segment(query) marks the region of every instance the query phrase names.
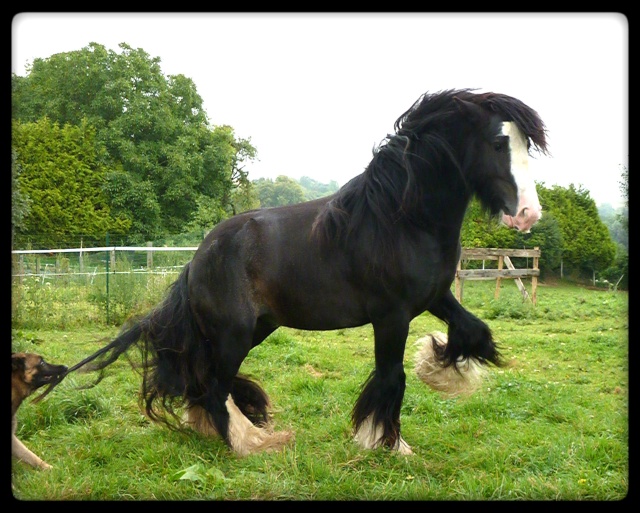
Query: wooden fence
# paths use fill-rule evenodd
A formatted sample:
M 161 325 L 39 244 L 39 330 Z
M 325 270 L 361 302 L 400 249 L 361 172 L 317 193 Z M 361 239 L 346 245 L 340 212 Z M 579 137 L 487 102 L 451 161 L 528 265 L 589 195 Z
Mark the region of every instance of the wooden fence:
M 458 262 L 455 279 L 455 292 L 457 300 L 462 303 L 464 280 L 496 280 L 495 299 L 499 297 L 501 278 L 513 279 L 523 296 L 523 300 L 530 299 L 535 306 L 537 302 L 536 292 L 538 277 L 540 273 L 538 266 L 541 251 L 538 246 L 533 249 L 466 248 L 462 249 L 460 261 Z M 498 260 L 498 269 L 461 269 L 462 260 Z M 525 257 L 532 258 L 532 268 L 515 269 L 510 257 Z M 532 289 L 530 296 L 521 280 L 527 277 L 531 277 Z

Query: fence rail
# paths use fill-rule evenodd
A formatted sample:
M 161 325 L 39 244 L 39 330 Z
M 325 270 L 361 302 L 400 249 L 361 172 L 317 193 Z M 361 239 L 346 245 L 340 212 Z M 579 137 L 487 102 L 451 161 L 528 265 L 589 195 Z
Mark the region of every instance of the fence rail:
M 18 324 L 35 315 L 45 315 L 36 310 L 44 304 L 43 299 L 55 293 L 66 300 L 64 307 L 69 318 L 77 311 L 76 316 L 83 315 L 81 308 L 94 310 L 95 305 L 101 305 L 108 325 L 114 311 L 120 316 L 124 310 L 133 310 L 145 294 L 152 295 L 176 274 L 180 273 L 186 263 L 191 260 L 198 246 L 153 246 L 150 242 L 145 246 L 111 246 L 56 249 L 22 249 L 12 250 L 12 317 Z
M 462 303 L 464 280 L 496 280 L 495 299 L 499 298 L 501 278 L 513 279 L 522 294 L 524 300 L 530 299 L 535 306 L 537 302 L 537 280 L 540 273 L 538 266 L 541 252 L 538 246 L 533 249 L 474 248 L 462 248 L 461 257 L 458 263 L 455 278 L 455 294 L 458 301 Z M 498 269 L 462 269 L 463 260 L 498 260 Z M 512 262 L 510 257 L 521 257 L 532 258 L 533 268 L 516 269 Z M 532 277 L 532 291 L 530 296 L 520 278 Z M 506 263 L 507 269 L 503 268 Z
M 113 274 L 124 272 L 116 270 L 116 252 L 127 252 L 131 253 L 142 252 L 146 254 L 146 270 L 142 268 L 126 272 L 154 272 L 153 254 L 157 252 L 193 252 L 197 250 L 198 246 L 174 247 L 160 246 L 156 247 L 149 243 L 145 246 L 105 246 L 101 247 L 27 250 L 12 250 L 14 262 L 13 277 L 37 276 L 72 275 L 92 275 L 108 273 Z M 66 272 L 60 269 L 64 267 L 70 271 L 70 261 L 63 266 L 59 259 L 61 255 L 74 254 L 78 254 L 78 270 L 73 272 Z M 107 255 L 104 260 L 99 261 L 94 258 L 92 266 L 96 267 L 93 272 L 84 272 L 87 265 L 85 258 L 88 254 L 103 253 Z M 42 259 L 48 257 L 56 257 L 56 261 L 52 264 L 47 262 L 42 269 Z M 30 255 L 35 255 L 31 266 L 27 265 L 24 258 Z M 102 268 L 103 261 L 106 269 L 98 271 L 98 267 Z M 27 266 L 33 268 L 32 272 L 26 271 Z M 48 265 L 52 265 L 52 271 L 48 270 Z
M 67 320 L 84 315 L 88 308 L 100 308 L 105 314 L 107 325 L 113 315 L 123 316 L 160 289 L 192 259 L 197 246 L 154 247 L 150 242 L 145 246 L 111 246 L 107 245 L 100 247 L 86 247 L 59 249 L 24 249 L 12 250 L 12 319 L 16 319 L 18 323 L 28 323 L 38 315 L 45 316 L 39 309 L 55 288 L 64 302 L 61 310 Z M 536 293 L 537 279 L 540 273 L 538 269 L 539 247 L 532 250 L 488 248 L 464 248 L 455 274 L 455 291 L 457 300 L 461 302 L 464 280 L 496 280 L 495 298 L 499 296 L 501 279 L 514 279 L 524 298 L 536 303 Z M 462 269 L 462 261 L 473 260 L 497 260 L 497 269 Z M 533 258 L 533 269 L 516 269 L 509 257 L 522 257 Z M 532 289 L 531 296 L 525 289 L 521 278 L 532 277 Z
M 50 249 L 36 250 L 12 250 L 12 254 L 49 254 L 72 253 L 106 252 L 123 251 L 144 251 L 148 252 L 167 251 L 194 251 L 198 249 L 198 246 L 190 247 L 175 247 L 133 246 L 104 246 L 106 247 L 84 248 Z

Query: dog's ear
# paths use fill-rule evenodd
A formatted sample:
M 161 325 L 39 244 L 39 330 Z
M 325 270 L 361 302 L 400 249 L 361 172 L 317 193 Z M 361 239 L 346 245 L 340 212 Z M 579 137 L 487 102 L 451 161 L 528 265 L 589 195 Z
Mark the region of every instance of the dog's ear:
M 23 354 L 13 353 L 11 358 L 12 362 L 12 372 L 19 371 L 24 371 L 25 369 L 25 359 Z

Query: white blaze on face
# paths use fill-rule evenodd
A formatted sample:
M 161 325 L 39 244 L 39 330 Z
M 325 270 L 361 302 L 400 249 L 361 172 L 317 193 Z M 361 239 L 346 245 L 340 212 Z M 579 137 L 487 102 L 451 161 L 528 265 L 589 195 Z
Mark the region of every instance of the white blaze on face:
M 540 219 L 542 213 L 533 178 L 530 174 L 528 164 L 528 142 L 525 136 L 514 122 L 502 122 L 502 134 L 509 137 L 510 145 L 511 171 L 518 189 L 518 203 L 516 216 L 503 215 L 503 222 L 510 227 L 528 233 L 533 225 Z

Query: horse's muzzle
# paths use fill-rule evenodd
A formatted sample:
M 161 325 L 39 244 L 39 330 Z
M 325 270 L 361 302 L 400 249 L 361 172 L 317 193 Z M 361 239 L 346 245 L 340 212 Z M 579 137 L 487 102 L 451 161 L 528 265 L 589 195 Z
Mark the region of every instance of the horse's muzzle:
M 514 228 L 525 233 L 529 233 L 531 229 L 540 219 L 542 215 L 542 211 L 541 207 L 523 207 L 518 212 L 516 216 L 503 215 L 502 220 L 509 228 Z

